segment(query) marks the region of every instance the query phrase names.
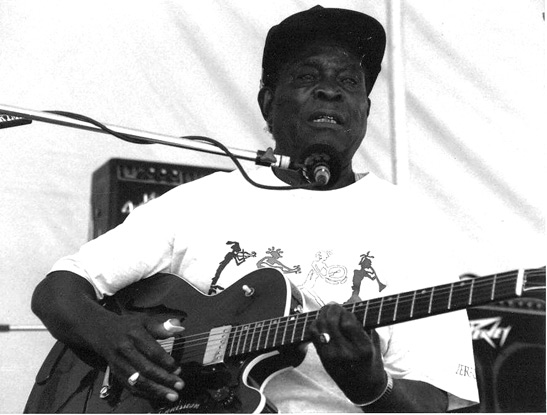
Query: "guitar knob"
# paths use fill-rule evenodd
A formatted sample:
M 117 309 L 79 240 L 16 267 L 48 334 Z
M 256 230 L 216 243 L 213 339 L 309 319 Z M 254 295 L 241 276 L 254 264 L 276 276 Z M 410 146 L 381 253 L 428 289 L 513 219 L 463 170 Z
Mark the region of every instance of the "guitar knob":
M 247 285 L 243 285 L 242 288 L 242 289 L 245 293 L 245 296 L 249 297 L 253 295 L 255 291 L 254 288 L 252 288 Z
M 227 407 L 233 404 L 235 395 L 234 391 L 228 387 L 222 387 L 222 388 L 215 390 L 211 395 L 213 399 L 214 400 L 219 403 L 225 407 Z

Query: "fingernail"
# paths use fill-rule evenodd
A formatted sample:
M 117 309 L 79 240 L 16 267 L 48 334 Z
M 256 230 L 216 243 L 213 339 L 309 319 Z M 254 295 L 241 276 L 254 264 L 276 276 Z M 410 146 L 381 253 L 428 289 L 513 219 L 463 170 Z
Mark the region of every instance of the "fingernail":
M 172 373 L 172 374 L 177 375 L 179 375 L 182 371 L 181 367 L 179 367 L 173 372 Z
M 167 319 L 163 324 L 163 328 L 164 326 L 165 330 L 173 332 L 181 332 L 185 330 L 185 328 L 181 326 L 173 324 L 171 319 Z
M 168 400 L 173 402 L 177 400 L 178 399 L 178 395 L 175 393 L 168 393 L 166 396 L 166 397 Z
M 176 390 L 182 390 L 184 386 L 184 383 L 181 381 L 177 382 L 176 382 L 174 386 Z

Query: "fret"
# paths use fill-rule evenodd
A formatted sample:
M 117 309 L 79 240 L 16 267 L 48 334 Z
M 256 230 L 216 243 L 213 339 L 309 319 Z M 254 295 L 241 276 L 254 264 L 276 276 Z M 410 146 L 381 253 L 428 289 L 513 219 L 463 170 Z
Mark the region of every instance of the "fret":
M 277 343 L 277 339 L 279 327 L 279 319 L 275 319 L 277 320 L 274 320 L 275 328 L 274 339 L 272 343 L 272 347 L 275 347 Z
M 243 343 L 242 351 L 243 353 L 245 352 L 245 348 L 248 343 L 248 339 L 250 328 L 249 324 L 244 326 L 245 332 L 245 339 Z
M 431 314 L 433 298 L 435 287 L 432 287 L 431 290 L 429 303 L 428 310 L 428 314 Z
M 431 288 L 427 288 L 416 292 L 416 296 L 414 301 L 414 305 L 413 316 L 422 317 L 429 314 L 429 305 L 431 297 L 431 293 L 432 289 Z
M 305 319 L 303 325 L 302 331 L 300 339 L 302 341 L 304 340 L 307 327 L 308 320 L 309 314 L 310 313 L 305 313 Z
M 235 353 L 238 354 L 239 354 L 239 349 L 242 337 L 242 333 L 243 333 L 244 326 L 239 326 L 239 332 L 237 338 L 237 344 Z
M 394 317 L 393 321 L 405 321 L 411 319 L 410 315 L 412 311 L 413 303 L 414 299 L 414 295 L 410 295 L 413 293 L 402 293 L 397 296 L 397 318 Z
M 379 310 L 377 322 L 378 326 L 380 324 L 382 312 L 383 307 L 384 297 L 382 297 L 381 300 L 379 308 Z
M 477 280 L 475 278 L 475 283 L 473 289 L 473 304 L 482 304 L 487 303 L 491 301 L 491 297 L 492 289 L 491 290 L 492 279 L 488 278 Z M 512 287 L 515 285 L 511 282 L 510 286 Z
M 412 319 L 414 314 L 415 298 L 416 300 L 417 291 L 414 291 L 413 293 L 412 304 L 410 314 L 410 318 Z
M 468 305 L 471 305 L 472 303 L 473 292 L 475 280 L 474 277 L 471 281 L 470 291 L 469 296 Z
M 270 335 L 271 329 L 272 323 L 273 325 L 273 320 L 270 320 L 269 322 L 267 331 L 265 337 L 264 344 L 263 348 L 266 349 L 268 346 L 268 342 Z
M 433 314 L 445 313 L 445 312 L 449 311 L 452 306 L 452 302 L 453 284 L 446 284 L 438 287 L 435 291 L 435 295 L 433 309 Z
M 281 345 L 284 345 L 285 343 L 286 334 L 288 326 L 288 320 L 285 316 L 285 322 L 284 327 L 283 334 L 281 342 Z
M 394 314 L 393 312 L 393 317 L 392 321 L 395 322 L 397 318 L 397 314 L 399 303 L 400 294 L 398 294 L 396 298 L 395 305 Z
M 397 297 L 390 296 L 388 297 L 384 297 L 382 303 L 382 318 L 378 320 L 380 325 L 385 325 L 393 322 L 393 318 L 397 304 Z
M 259 322 L 257 325 L 259 328 L 260 326 L 258 339 L 257 342 L 256 349 L 254 350 L 258 351 L 260 348 L 260 342 L 263 330 L 264 324 L 263 322 Z
M 496 283 L 497 279 L 497 274 L 493 276 L 493 280 L 492 289 L 490 297 L 490 300 L 494 300 L 495 296 Z
M 250 341 L 248 345 L 248 350 L 249 352 L 252 351 L 256 332 L 257 323 L 255 321 L 255 323 L 250 325 L 249 328 L 254 327 L 252 330 L 251 340 Z M 250 329 L 249 331 L 251 331 Z
M 466 308 L 468 300 L 471 286 L 471 280 L 467 279 L 453 284 L 454 290 L 451 300 L 451 308 L 459 309 Z
M 366 327 L 366 322 L 369 306 L 370 301 L 366 301 L 365 312 L 364 311 L 363 323 L 363 327 Z
M 292 344 L 294 343 L 295 333 L 296 335 L 297 322 L 298 316 L 296 315 L 294 315 L 291 319 L 292 322 L 294 322 L 294 326 L 292 332 L 291 339 L 290 343 Z
M 233 356 L 234 354 L 233 348 L 235 343 L 235 334 L 237 331 L 237 327 L 234 327 L 232 332 L 230 333 L 229 337 L 229 341 L 230 345 L 229 346 L 229 350 L 228 354 L 229 356 Z
M 377 298 L 379 299 L 369 300 L 367 304 L 368 308 L 367 309 L 367 318 L 365 321 L 365 326 L 363 327 L 368 328 L 375 327 L 378 323 L 377 324 L 378 318 L 378 314 L 381 311 L 380 304 L 381 299 Z

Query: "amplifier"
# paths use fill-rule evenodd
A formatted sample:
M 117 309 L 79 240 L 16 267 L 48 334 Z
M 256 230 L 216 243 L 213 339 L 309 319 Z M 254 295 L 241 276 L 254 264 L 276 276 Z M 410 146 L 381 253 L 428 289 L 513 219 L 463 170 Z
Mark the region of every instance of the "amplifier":
M 471 308 L 467 310 L 471 326 L 476 367 L 476 375 L 481 401 L 480 405 L 470 408 L 466 412 L 546 412 L 546 360 L 545 337 L 546 333 L 545 306 L 545 289 L 530 294 L 526 293 L 525 297 L 504 301 L 486 306 Z
M 93 239 L 122 223 L 133 209 L 155 198 L 177 186 L 200 178 L 219 170 L 215 169 L 154 162 L 115 158 L 110 160 L 93 172 L 92 176 L 91 197 L 91 221 L 89 238 Z

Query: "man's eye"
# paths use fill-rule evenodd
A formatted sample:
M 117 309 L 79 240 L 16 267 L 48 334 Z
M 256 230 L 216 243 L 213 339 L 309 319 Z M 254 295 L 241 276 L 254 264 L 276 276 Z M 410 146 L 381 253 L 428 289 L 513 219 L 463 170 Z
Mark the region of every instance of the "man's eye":
M 315 80 L 315 76 L 312 74 L 307 73 L 305 74 L 300 74 L 296 76 L 296 78 L 298 81 L 305 82 L 310 82 Z
M 354 86 L 358 85 L 358 80 L 354 78 L 343 78 L 342 81 L 343 84 L 349 86 Z

